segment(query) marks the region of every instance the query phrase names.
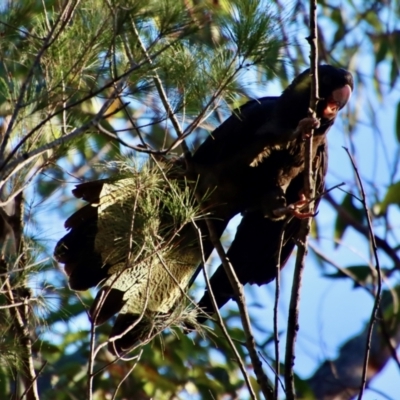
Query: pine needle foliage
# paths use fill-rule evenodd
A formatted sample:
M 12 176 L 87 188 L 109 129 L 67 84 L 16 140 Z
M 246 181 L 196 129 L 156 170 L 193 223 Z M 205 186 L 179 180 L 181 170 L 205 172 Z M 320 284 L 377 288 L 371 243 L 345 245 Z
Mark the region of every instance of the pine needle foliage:
M 146 164 L 138 168 L 129 161 L 120 161 L 105 165 L 106 170 L 113 169 L 114 173 L 112 179 L 104 185 L 98 206 L 99 220 L 99 232 L 95 238 L 101 240 L 95 244 L 103 255 L 103 260 L 112 265 L 121 263 L 122 268 L 131 267 L 144 261 L 158 257 L 167 260 L 169 255 L 173 250 L 173 240 L 185 226 L 199 217 L 199 206 L 195 202 L 194 196 L 185 180 L 166 179 L 167 175 L 178 174 L 183 176 L 184 170 L 176 171 L 179 167 L 164 164 L 162 172 L 159 167 Z M 109 238 L 116 238 L 110 242 Z

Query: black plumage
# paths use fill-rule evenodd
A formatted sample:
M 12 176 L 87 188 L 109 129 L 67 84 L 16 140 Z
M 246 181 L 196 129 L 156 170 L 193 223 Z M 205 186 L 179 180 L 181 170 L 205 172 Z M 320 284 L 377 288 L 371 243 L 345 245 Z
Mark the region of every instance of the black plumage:
M 295 79 L 280 97 L 267 97 L 249 102 L 237 111 L 210 135 L 194 155 L 194 162 L 200 164 L 199 171 L 205 165 L 213 165 L 213 181 L 221 190 L 221 195 L 227 197 L 224 188 L 234 184 L 237 191 L 232 191 L 229 201 L 230 218 L 239 212 L 243 213 L 243 218 L 227 254 L 241 283 L 248 283 L 261 285 L 270 282 L 276 277 L 276 253 L 279 247 L 280 234 L 285 218 L 274 216 L 274 210 L 285 207 L 300 200 L 304 179 L 304 142 L 301 132 L 297 132 L 299 124 L 307 120 L 311 86 L 311 80 L 308 69 Z M 327 65 L 319 66 L 320 93 L 320 101 L 317 108 L 317 117 L 320 121 L 320 126 L 314 131 L 313 144 L 313 160 L 316 176 L 316 195 L 323 193 L 327 164 L 327 146 L 326 135 L 335 120 L 337 113 L 347 102 L 353 89 L 353 81 L 350 72 Z M 218 307 L 222 307 L 234 294 L 223 267 L 220 265 L 210 281 Z M 294 241 L 300 229 L 300 221 L 296 217 L 287 225 L 281 256 L 281 267 L 284 266 L 294 247 Z M 198 304 L 207 313 L 214 312 L 207 290 Z M 216 205 L 219 199 L 213 199 Z M 315 203 L 315 211 L 319 202 Z
M 304 135 L 310 127 L 315 127 L 313 142 L 313 161 L 317 176 L 316 187 L 317 194 L 323 192 L 327 163 L 327 151 L 326 134 L 332 125 L 339 110 L 347 103 L 353 88 L 352 75 L 345 70 L 326 65 L 319 67 L 320 99 L 317 110 L 318 127 L 315 120 L 308 119 L 311 80 L 308 70 L 299 75 L 280 97 L 266 97 L 251 101 L 240 108 L 208 137 L 192 156 L 190 178 L 195 177 L 197 194 L 207 197 L 202 207 L 208 211 L 218 235 L 222 234 L 231 218 L 242 212 L 243 217 L 228 255 L 241 282 L 261 285 L 269 282 L 275 278 L 275 258 L 282 226 L 287 216 L 293 214 L 292 205 L 302 198 L 304 161 Z M 103 181 L 79 185 L 73 194 L 90 202 L 70 218 L 65 225 L 71 231 L 56 245 L 55 256 L 65 267 L 72 289 L 84 290 L 107 280 L 96 300 L 96 323 L 102 323 L 116 313 L 120 312 L 110 337 L 122 334 L 138 317 L 138 302 L 143 294 L 139 289 L 136 293 L 122 284 L 113 284 L 112 278 L 116 271 L 103 249 L 99 248 L 99 223 L 113 223 L 104 217 L 98 204 L 102 202 L 102 189 L 110 183 Z M 175 269 L 182 292 L 199 272 L 198 264 L 201 258 L 199 247 L 195 243 L 198 233 L 188 224 L 175 244 L 176 251 L 166 263 L 170 263 Z M 223 306 L 233 295 L 233 291 L 221 265 L 210 280 L 219 307 Z M 177 290 L 167 294 L 155 289 L 148 299 L 157 298 L 148 308 L 154 313 L 169 314 L 181 296 Z M 122 338 L 118 339 L 109 349 L 117 353 L 129 350 L 148 328 L 148 320 L 139 324 Z M 287 226 L 281 260 L 283 267 L 292 252 L 300 224 L 298 219 L 294 217 Z M 209 240 L 205 222 L 200 220 L 198 224 L 202 233 L 205 258 L 209 256 L 213 248 Z M 144 263 L 140 268 L 136 266 L 123 273 L 125 282 L 143 275 Z M 207 290 L 198 305 L 208 313 L 213 312 Z M 185 170 L 169 175 L 173 180 L 186 179 Z M 122 195 L 124 205 L 130 199 Z M 104 303 L 103 307 L 98 307 L 100 297 Z M 180 258 L 184 274 L 177 263 Z M 174 162 L 181 168 L 182 160 Z M 171 282 L 164 287 L 172 288 Z
M 276 278 L 276 272 L 277 252 L 280 246 L 281 232 L 286 220 L 266 218 L 264 209 L 258 209 L 245 211 L 234 238 L 227 253 L 229 259 L 234 268 L 239 280 L 242 284 L 255 284 L 260 285 L 267 284 Z M 234 298 L 234 292 L 224 269 L 221 264 L 210 279 L 210 284 L 219 309 L 228 301 Z M 285 228 L 280 263 L 283 269 L 295 246 L 295 241 L 300 229 L 301 220 L 297 218 L 292 218 Z M 316 195 L 320 195 L 324 189 L 324 177 L 326 173 L 327 161 L 326 142 L 317 149 L 318 164 L 316 172 Z M 290 183 L 285 194 L 285 201 L 289 204 L 297 202 L 304 183 L 304 177 L 301 172 Z M 214 312 L 210 296 L 206 290 L 198 305 L 205 313 L 210 314 Z M 207 318 L 201 315 L 198 320 L 202 322 Z M 315 210 L 318 210 L 319 198 L 315 203 Z

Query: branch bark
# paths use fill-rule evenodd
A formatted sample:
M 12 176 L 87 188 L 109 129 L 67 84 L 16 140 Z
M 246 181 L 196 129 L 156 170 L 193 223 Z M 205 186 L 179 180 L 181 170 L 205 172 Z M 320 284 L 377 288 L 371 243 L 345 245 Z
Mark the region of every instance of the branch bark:
M 9 306 L 9 311 L 16 334 L 17 339 L 22 350 L 20 355 L 22 366 L 22 379 L 24 383 L 25 391 L 27 400 L 39 400 L 39 396 L 37 382 L 37 376 L 34 365 L 31 334 L 30 329 L 30 317 L 31 309 L 29 300 L 31 293 L 24 278 L 21 276 L 18 282 L 18 287 L 13 287 L 10 278 L 10 273 L 4 275 L 3 285 L 5 293 L 5 297 Z M 24 200 L 21 192 L 15 197 L 14 202 L 15 211 L 13 215 L 9 217 L 3 212 L 1 213 L 2 225 L 11 227 L 14 244 L 13 249 L 15 254 L 9 254 L 10 258 L 3 255 L 1 262 L 1 268 L 8 272 L 10 271 L 11 257 L 15 259 L 22 271 L 27 264 L 26 261 L 23 237 L 23 230 Z M 18 394 L 14 393 L 15 399 Z M 23 272 L 21 272 L 17 275 L 21 275 Z
M 201 230 L 197 226 L 193 219 L 192 223 L 198 233 L 198 237 L 199 245 L 201 249 L 203 274 L 206 284 L 207 289 L 209 293 L 214 310 L 218 323 L 234 354 L 244 377 L 245 381 L 250 393 L 250 397 L 255 400 L 256 396 L 249 377 L 244 365 L 236 348 L 227 330 L 221 315 L 218 308 L 208 276 L 206 268 L 206 261 L 203 247 L 202 243 Z
M 308 238 L 311 225 L 311 218 L 307 218 L 302 222 L 299 240 L 297 244 L 298 248 L 294 272 L 294 275 L 289 308 L 288 324 L 286 345 L 285 364 L 285 376 L 286 394 L 288 400 L 294 400 L 296 396 L 293 367 L 295 358 L 295 344 L 299 327 L 299 313 L 300 291 L 307 252 Z M 310 45 L 310 66 L 311 84 L 310 107 L 309 117 L 316 118 L 316 108 L 318 101 L 318 49 L 317 42 L 318 38 L 317 23 L 317 4 L 316 0 L 310 0 L 310 35 L 307 39 Z M 313 132 L 312 130 L 305 146 L 304 189 L 305 198 L 312 199 L 314 196 L 315 186 L 313 174 L 312 161 L 312 154 Z M 314 203 L 310 203 L 308 212 L 312 212 Z
M 273 388 L 269 382 L 268 378 L 263 370 L 261 361 L 256 350 L 256 346 L 247 309 L 243 288 L 243 286 L 238 279 L 233 267 L 226 254 L 213 226 L 213 221 L 207 217 L 206 221 L 211 241 L 217 252 L 235 294 L 235 298 L 237 302 L 246 339 L 246 347 L 247 347 L 257 380 L 266 399 L 273 399 Z
M 365 213 L 368 225 L 369 239 L 375 261 L 375 266 L 377 274 L 377 286 L 374 305 L 371 314 L 369 325 L 367 329 L 367 333 L 365 355 L 363 365 L 362 379 L 358 399 L 361 400 L 365 389 L 367 378 L 367 372 L 370 354 L 373 331 L 375 322 L 377 321 L 381 298 L 382 288 L 382 276 L 379 258 L 377 252 L 377 248 L 368 206 L 366 202 L 366 197 L 362 181 L 355 162 L 348 149 L 344 148 L 350 159 L 356 175 L 361 196 L 361 200 Z
M 346 223 L 350 225 L 357 231 L 363 235 L 368 238 L 369 236 L 369 231 L 368 227 L 364 225 L 359 222 L 349 213 L 335 201 L 336 200 L 329 194 L 323 196 L 328 202 L 335 210 L 338 214 L 341 219 Z M 389 245 L 387 241 L 374 234 L 374 239 L 378 248 L 384 251 L 389 258 L 393 261 L 394 265 L 394 269 L 400 270 L 400 259 L 395 250 Z

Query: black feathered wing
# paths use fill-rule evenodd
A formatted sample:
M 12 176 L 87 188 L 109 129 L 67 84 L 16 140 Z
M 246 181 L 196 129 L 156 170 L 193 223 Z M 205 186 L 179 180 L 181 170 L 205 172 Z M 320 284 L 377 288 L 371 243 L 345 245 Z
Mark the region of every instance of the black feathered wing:
M 110 350 L 120 354 L 128 350 L 140 339 L 146 339 L 154 328 L 152 317 L 169 314 L 183 298 L 189 282 L 201 259 L 195 229 L 189 224 L 175 222 L 169 206 L 169 185 L 165 189 L 164 180 L 142 172 L 118 179 L 90 182 L 78 185 L 73 192 L 76 197 L 86 200 L 89 204 L 80 209 L 66 221 L 65 227 L 70 230 L 58 243 L 55 250 L 55 257 L 59 262 L 64 263 L 70 286 L 73 290 L 84 290 L 102 284 L 89 313 L 92 322 L 98 326 L 119 312 L 110 337 L 119 336 L 136 321 L 138 325 L 123 337 L 109 346 Z M 193 201 L 188 198 L 184 206 L 188 212 L 194 208 Z M 144 309 L 148 318 L 141 321 L 137 321 Z
M 205 165 L 216 165 L 227 160 L 244 154 L 249 151 L 252 145 L 258 141 L 259 132 L 267 131 L 273 118 L 274 108 L 279 97 L 263 97 L 263 98 L 252 100 L 235 110 L 231 116 L 212 132 L 197 150 L 193 156 L 193 162 Z

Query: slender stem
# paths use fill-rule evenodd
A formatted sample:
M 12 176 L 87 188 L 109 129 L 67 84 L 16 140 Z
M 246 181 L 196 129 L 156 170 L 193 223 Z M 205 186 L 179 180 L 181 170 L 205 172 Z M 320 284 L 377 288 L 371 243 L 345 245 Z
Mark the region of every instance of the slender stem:
M 203 247 L 201 230 L 197 226 L 194 220 L 191 221 L 198 234 L 198 240 L 201 252 L 202 260 L 202 266 L 203 274 L 214 311 L 217 318 L 217 321 L 234 354 L 244 378 L 250 394 L 250 397 L 255 400 L 256 396 L 249 377 L 242 360 L 227 330 L 221 315 L 218 308 L 213 291 L 211 286 L 206 268 L 206 261 Z
M 93 372 L 94 368 L 95 358 L 96 330 L 95 319 L 91 321 L 90 332 L 90 342 L 89 353 L 88 366 L 87 379 L 88 377 L 87 384 L 87 400 L 92 400 L 93 398 L 93 382 L 94 376 Z
M 181 126 L 169 101 L 166 93 L 163 86 L 160 78 L 156 71 L 154 71 L 153 79 L 162 103 L 164 107 L 178 137 L 180 138 L 183 136 L 183 132 Z M 134 22 L 132 21 L 133 30 L 140 45 L 143 53 L 149 64 L 152 66 L 153 62 L 147 51 L 145 46 L 142 41 L 139 33 Z M 190 151 L 184 139 L 181 143 L 182 148 L 184 152 L 189 154 Z
M 370 354 L 372 337 L 374 325 L 378 318 L 378 315 L 381 298 L 382 286 L 382 274 L 377 250 L 377 246 L 374 234 L 369 209 L 366 201 L 366 197 L 362 181 L 358 169 L 352 156 L 347 148 L 344 148 L 349 157 L 356 175 L 361 195 L 361 200 L 365 213 L 367 221 L 369 234 L 369 240 L 373 253 L 375 261 L 375 266 L 377 273 L 377 287 L 374 305 L 372 310 L 368 329 L 366 346 L 361 385 L 358 399 L 361 400 L 364 392 L 367 380 L 367 374 L 368 362 Z
M 242 324 L 246 339 L 246 347 L 247 347 L 257 380 L 266 399 L 273 399 L 273 390 L 267 376 L 263 370 L 261 361 L 256 350 L 256 346 L 246 305 L 243 286 L 238 279 L 233 267 L 228 258 L 225 252 L 217 234 L 214 228 L 213 221 L 207 217 L 206 221 L 211 241 L 218 254 L 233 290 L 235 295 L 239 310 Z
M 274 332 L 275 359 L 275 376 L 274 399 L 278 400 L 279 388 L 280 373 L 280 369 L 279 334 L 278 316 L 278 312 L 280 293 L 280 278 L 281 260 L 281 256 L 284 239 L 285 231 L 287 224 L 285 223 L 282 228 L 280 238 L 279 248 L 276 257 L 276 268 L 275 291 L 274 312 L 273 316 Z
M 298 244 L 298 249 L 295 266 L 294 275 L 289 308 L 288 325 L 286 345 L 285 364 L 285 374 L 286 394 L 288 400 L 294 400 L 296 396 L 293 367 L 295 358 L 295 344 L 299 327 L 299 313 L 300 291 L 307 252 L 308 236 L 311 225 L 311 217 L 302 221 Z M 310 45 L 310 69 L 311 81 L 310 108 L 309 117 L 316 118 L 316 108 L 318 100 L 318 51 L 317 42 L 318 38 L 317 21 L 317 0 L 310 0 L 310 35 L 307 39 Z M 313 131 L 311 131 L 310 136 L 305 145 L 304 192 L 306 198 L 313 198 L 315 187 L 313 174 L 312 155 Z M 311 203 L 308 210 L 312 212 L 313 206 Z
M 133 365 L 124 376 L 120 381 L 116 387 L 112 397 L 111 400 L 115 400 L 119 390 L 121 387 L 123 383 L 131 374 L 139 362 L 142 354 L 143 352 L 143 348 L 142 348 L 137 356 L 134 357 L 136 357 L 136 361 Z
M 340 218 L 347 224 L 351 225 L 354 229 L 366 237 L 369 237 L 369 229 L 361 223 L 354 218 L 348 211 L 338 204 L 329 193 L 325 198 L 338 214 Z M 376 235 L 374 235 L 374 239 L 378 247 L 385 252 L 388 257 L 393 261 L 394 265 L 393 272 L 400 269 L 400 259 L 396 252 L 396 250 L 391 247 L 387 241 Z
M 310 243 L 309 245 L 316 255 L 322 259 L 322 260 L 331 265 L 339 271 L 345 276 L 353 280 L 358 286 L 362 288 L 371 295 L 375 298 L 375 294 L 374 290 L 367 285 L 348 269 L 347 268 L 343 268 L 337 263 L 333 260 L 328 257 L 319 249 L 315 246 Z M 400 371 L 400 359 L 398 355 L 397 356 L 396 345 L 392 341 L 392 336 L 387 325 L 385 318 L 384 312 L 381 306 L 378 310 L 378 320 L 380 323 L 380 327 L 387 346 L 389 349 L 393 360 L 396 364 Z M 395 292 L 391 296 L 397 296 Z

